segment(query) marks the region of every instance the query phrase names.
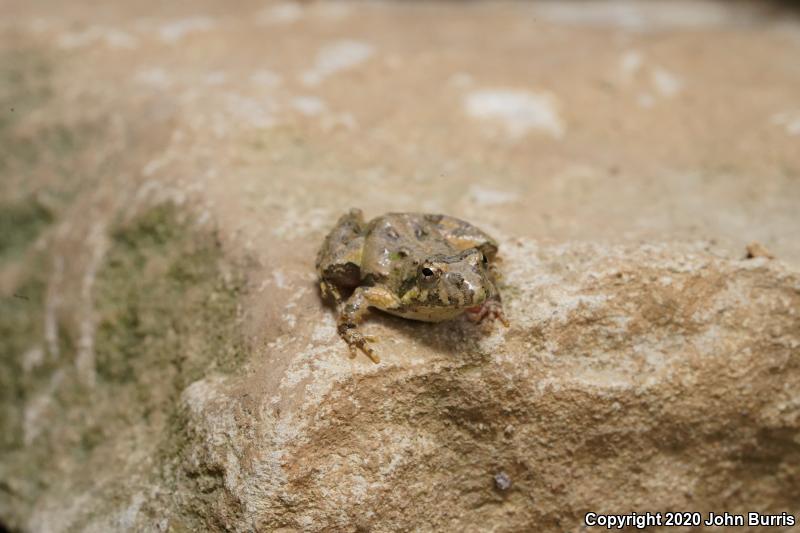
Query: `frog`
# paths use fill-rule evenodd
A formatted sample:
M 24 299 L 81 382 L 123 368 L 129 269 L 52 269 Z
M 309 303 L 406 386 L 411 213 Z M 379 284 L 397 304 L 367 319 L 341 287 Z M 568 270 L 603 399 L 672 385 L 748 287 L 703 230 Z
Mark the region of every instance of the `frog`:
M 352 358 L 361 351 L 375 363 L 380 363 L 380 358 L 372 345 L 377 338 L 362 333 L 359 326 L 373 308 L 402 318 L 425 322 L 442 322 L 464 315 L 474 323 L 498 320 L 508 327 L 498 287 L 498 275 L 495 267 L 499 247 L 497 241 L 471 223 L 449 215 L 406 212 L 387 213 L 367 221 L 360 209 L 354 208 L 340 217 L 318 251 L 316 262 L 320 291 L 323 299 L 334 302 L 337 312 L 337 332 L 348 346 Z

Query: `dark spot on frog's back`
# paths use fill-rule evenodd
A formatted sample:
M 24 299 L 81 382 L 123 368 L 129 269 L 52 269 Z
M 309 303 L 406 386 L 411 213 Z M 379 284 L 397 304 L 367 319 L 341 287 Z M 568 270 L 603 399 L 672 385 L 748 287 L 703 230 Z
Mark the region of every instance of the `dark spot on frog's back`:
M 407 248 L 403 247 L 394 252 L 390 253 L 390 259 L 393 261 L 407 258 L 410 254 L 409 250 Z
M 385 228 L 385 235 L 392 240 L 396 240 L 400 237 L 398 233 L 393 227 L 389 226 Z
M 440 223 L 443 218 L 443 215 L 437 214 L 426 214 L 424 217 L 426 221 L 436 224 Z
M 427 229 L 421 226 L 415 224 L 414 229 L 415 237 L 420 240 L 424 239 L 428 237 L 429 233 Z

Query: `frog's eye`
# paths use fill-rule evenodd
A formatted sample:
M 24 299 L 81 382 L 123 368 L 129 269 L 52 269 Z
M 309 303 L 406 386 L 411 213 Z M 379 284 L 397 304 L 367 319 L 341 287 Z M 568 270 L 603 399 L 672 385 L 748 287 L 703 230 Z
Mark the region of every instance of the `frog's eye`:
M 421 271 L 422 275 L 426 278 L 430 278 L 434 276 L 434 271 L 427 267 L 425 267 L 421 269 Z

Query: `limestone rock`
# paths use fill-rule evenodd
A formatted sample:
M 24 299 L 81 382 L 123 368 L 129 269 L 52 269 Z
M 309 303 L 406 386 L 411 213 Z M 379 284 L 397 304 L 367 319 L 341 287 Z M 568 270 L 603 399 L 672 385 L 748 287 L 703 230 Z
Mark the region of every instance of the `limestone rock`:
M 779 263 L 762 258 L 734 261 L 707 252 L 702 245 L 654 244 L 627 247 L 578 244 L 545 245 L 520 239 L 502 242 L 503 289 L 511 326 L 482 330 L 465 320 L 431 325 L 378 315 L 364 326 L 378 336 L 383 362 L 375 366 L 365 357 L 353 360 L 336 334 L 331 310 L 324 308 L 314 291 L 304 290 L 291 309 L 302 318 L 258 348 L 251 346 L 240 366 L 228 371 L 208 365 L 190 383 L 185 375 L 151 385 L 176 391 L 156 405 L 173 419 L 163 423 L 134 418 L 80 458 L 61 458 L 67 463 L 91 465 L 91 471 L 61 477 L 36 471 L 35 478 L 46 485 L 28 489 L 35 499 L 6 502 L 3 513 L 25 529 L 260 530 L 330 531 L 473 530 L 487 523 L 502 531 L 576 529 L 587 511 L 727 510 L 731 512 L 794 510 L 800 490 L 800 412 L 797 394 L 800 377 L 800 278 Z M 18 478 L 5 460 L 3 478 L 13 494 L 32 479 Z M 83 405 L 81 415 L 114 424 L 103 405 Z M 146 389 L 150 370 L 133 368 L 130 378 Z M 123 398 L 129 386 L 98 384 L 89 396 L 117 388 Z M 301 274 L 283 281 L 296 290 L 305 285 Z M 36 453 L 29 448 L 13 458 L 28 462 Z M 160 373 L 171 365 L 149 360 Z M 136 407 L 125 406 L 121 413 L 139 412 Z M 59 407 L 45 411 L 57 419 Z
M 311 335 L 287 334 L 273 341 L 275 348 L 297 354 L 282 377 L 278 395 L 244 399 L 241 390 L 257 390 L 260 377 L 221 380 L 207 378 L 191 385 L 182 395 L 195 436 L 187 450 L 199 468 L 219 476 L 218 510 L 205 510 L 206 519 L 265 530 L 283 526 L 305 531 L 342 530 L 476 530 L 484 523 L 503 531 L 577 529 L 585 512 L 602 509 L 621 511 L 687 509 L 702 511 L 795 510 L 800 466 L 798 391 L 800 346 L 800 278 L 778 265 L 761 260 L 729 261 L 701 251 L 657 244 L 629 249 L 583 245 L 541 246 L 525 241 L 505 243 L 506 299 L 513 326 L 481 336 L 466 321 L 428 326 L 388 318 L 368 327 L 381 333 L 384 363 L 374 367 L 366 359 L 349 362 L 327 314 L 317 311 L 313 299 L 302 313 L 320 324 Z M 506 491 L 497 490 L 497 476 L 506 476 L 513 485 Z

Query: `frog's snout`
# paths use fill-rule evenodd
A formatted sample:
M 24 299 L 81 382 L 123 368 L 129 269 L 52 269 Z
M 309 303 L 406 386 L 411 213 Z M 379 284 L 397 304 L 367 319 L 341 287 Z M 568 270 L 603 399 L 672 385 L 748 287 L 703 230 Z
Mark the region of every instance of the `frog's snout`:
M 445 277 L 446 282 L 450 288 L 449 292 L 454 296 L 453 301 L 457 301 L 461 305 L 473 306 L 482 304 L 487 297 L 487 292 L 485 288 L 485 284 L 479 276 L 465 276 L 461 273 L 457 272 L 448 272 Z
M 451 284 L 459 288 L 464 288 L 466 282 L 461 274 L 455 272 L 451 272 L 446 275 L 446 280 Z

